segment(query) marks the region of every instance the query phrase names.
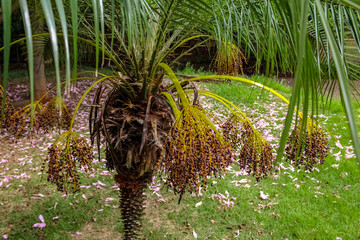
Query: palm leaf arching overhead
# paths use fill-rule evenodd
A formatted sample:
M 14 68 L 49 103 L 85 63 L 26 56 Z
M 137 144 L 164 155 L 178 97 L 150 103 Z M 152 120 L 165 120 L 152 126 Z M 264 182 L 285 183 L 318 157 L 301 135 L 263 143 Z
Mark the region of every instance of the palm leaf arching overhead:
M 258 64 L 265 62 L 265 73 L 287 72 L 294 73 L 295 83 L 287 118 L 277 158 L 280 159 L 288 135 L 288 131 L 295 106 L 303 110 L 305 118 L 309 114 L 317 114 L 318 109 L 317 102 L 323 96 L 332 96 L 335 84 L 340 87 L 346 113 L 349 118 L 349 125 L 358 156 L 360 151 L 354 117 L 350 97 L 349 85 L 353 85 L 351 80 L 359 80 L 359 70 L 358 61 L 360 54 L 358 40 L 360 19 L 357 1 L 348 0 L 344 1 L 299 1 L 277 0 L 255 1 L 246 0 L 242 1 L 217 1 L 217 6 L 222 3 L 220 13 L 216 19 L 213 36 L 217 39 L 219 48 L 224 40 L 242 47 L 246 57 L 254 55 Z M 353 92 L 359 93 L 356 88 Z M 233 34 L 227 34 L 229 30 Z

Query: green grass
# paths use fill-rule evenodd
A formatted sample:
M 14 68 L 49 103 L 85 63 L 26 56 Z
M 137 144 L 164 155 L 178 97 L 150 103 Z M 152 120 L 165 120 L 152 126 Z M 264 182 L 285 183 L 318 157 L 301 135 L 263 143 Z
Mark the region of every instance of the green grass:
M 202 196 L 191 196 L 187 193 L 178 206 L 178 196 L 174 196 L 170 189 L 162 188 L 159 192 L 166 202 L 158 202 L 160 197 L 147 190 L 148 195 L 146 213 L 144 217 L 144 238 L 156 240 L 161 239 L 194 239 L 193 230 L 197 233 L 199 239 L 334 239 L 338 237 L 344 239 L 360 239 L 360 172 L 355 158 L 345 159 L 346 149 L 338 149 L 335 139 L 330 139 L 330 145 L 333 153 L 341 152 L 342 156 L 340 161 L 336 161 L 334 155 L 330 154 L 323 165 L 318 166 L 316 170 L 310 173 L 300 169 L 276 169 L 274 174 L 258 182 L 251 176 L 236 176 L 238 168 L 235 164 L 225 177 L 211 180 L 214 184 L 202 192 Z M 83 176 L 81 184 L 91 188 L 83 188 L 79 194 L 64 197 L 39 174 L 45 153 L 41 149 L 32 147 L 29 139 L 23 138 L 16 143 L 6 142 L 1 143 L 0 176 L 27 174 L 19 179 L 13 179 L 1 186 L 0 205 L 0 235 L 6 234 L 11 239 L 121 239 L 122 225 L 120 221 L 120 210 L 112 207 L 118 205 L 118 192 L 111 188 L 115 183 L 112 176 L 99 175 L 106 169 L 102 162 L 95 165 L 95 177 Z M 276 118 L 282 118 L 286 112 L 280 109 L 281 103 L 266 92 L 245 84 L 230 84 L 226 82 L 221 84 L 209 83 L 202 86 L 215 93 L 226 97 L 241 107 L 255 125 L 262 118 L 270 122 L 269 107 L 275 102 Z M 339 140 L 343 146 L 350 146 L 350 138 L 345 116 L 340 109 L 340 101 L 335 99 L 329 109 L 324 114 L 329 118 L 320 118 L 320 123 L 328 129 L 335 136 L 342 136 Z M 258 76 L 251 78 L 267 85 L 288 97 L 291 89 L 272 79 Z M 225 207 L 216 199 L 211 198 L 212 194 L 226 193 L 235 198 L 233 207 Z M 38 217 L 41 213 L 44 217 L 47 226 L 42 230 L 31 226 L 39 221 Z M 21 158 L 32 159 L 32 163 L 23 165 L 19 164 Z M 213 102 L 209 109 L 219 112 L 219 104 Z M 94 185 L 99 180 L 107 185 L 98 190 Z M 268 199 L 260 199 L 260 190 L 269 195 Z M 241 183 L 237 186 L 231 182 L 247 179 L 247 183 Z M 278 137 L 281 131 L 272 129 L 272 134 Z M 40 193 L 45 196 L 38 199 L 31 198 Z M 1 163 L 1 158 L 7 158 L 9 162 Z M 47 139 L 40 143 L 45 144 L 53 140 Z M 360 115 L 360 109 L 357 105 L 356 113 Z M 289 163 L 284 162 L 282 166 L 289 167 Z M 268 128 L 259 128 L 260 133 Z M 111 201 L 106 201 L 107 198 L 115 198 Z M 276 123 L 269 123 L 271 128 Z M 194 206 L 201 201 L 201 206 Z M 52 219 L 58 215 L 57 221 Z

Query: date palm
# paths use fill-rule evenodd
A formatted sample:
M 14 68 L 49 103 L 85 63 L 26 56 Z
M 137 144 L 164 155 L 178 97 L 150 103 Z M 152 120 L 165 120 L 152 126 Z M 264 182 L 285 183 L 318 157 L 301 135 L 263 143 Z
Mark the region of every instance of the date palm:
M 94 86 L 98 87 L 89 116 L 92 141 L 96 138 L 99 146 L 102 136 L 105 140 L 106 157 L 108 166 L 116 170 L 115 180 L 120 185 L 121 207 L 126 239 L 135 239 L 139 237 L 144 198 L 143 191 L 151 179 L 157 166 L 168 173 L 168 184 L 181 196 L 186 191 L 196 191 L 200 185 L 205 185 L 207 176 L 216 176 L 233 160 L 232 148 L 237 147 L 236 142 L 242 143 L 241 163 L 244 167 L 251 166 L 250 171 L 260 177 L 266 174 L 273 164 L 273 150 L 252 127 L 249 121 L 238 108 L 219 96 L 196 89 L 192 82 L 212 78 L 228 79 L 249 83 L 274 93 L 285 101 L 283 97 L 265 86 L 239 77 L 213 75 L 180 81 L 170 69 L 176 61 L 194 48 L 211 39 L 216 41 L 218 49 L 216 65 L 231 74 L 239 72 L 238 66 L 242 59 L 254 55 L 259 64 L 265 61 L 266 72 L 270 74 L 277 71 L 294 72 L 295 82 L 278 154 L 278 161 L 285 148 L 294 110 L 299 109 L 304 111 L 298 115 L 304 120 L 294 131 L 290 140 L 296 148 L 287 148 L 291 159 L 301 164 L 305 161 L 303 156 L 296 157 L 297 153 L 318 147 L 326 149 L 324 135 L 312 120 L 308 120 L 309 113 L 316 113 L 317 105 L 311 111 L 309 107 L 319 96 L 318 90 L 330 81 L 322 81 L 325 70 L 332 72 L 329 76 L 339 82 L 343 100 L 358 157 L 360 157 L 357 134 L 349 91 L 349 76 L 358 70 L 346 57 L 344 46 L 345 29 L 350 31 L 356 44 L 359 39 L 357 27 L 360 7 L 354 0 L 344 0 L 337 3 L 329 3 L 318 0 L 299 1 L 295 0 L 240 1 L 222 0 L 215 1 L 195 0 L 140 0 L 136 1 L 124 0 L 89 0 L 55 1 L 57 6 L 51 6 L 51 1 L 41 0 L 53 48 L 54 62 L 57 74 L 58 103 L 61 103 L 60 79 L 58 56 L 58 37 L 64 38 L 64 48 L 66 53 L 67 89 L 70 85 L 70 66 L 68 30 L 72 30 L 74 53 L 74 67 L 77 62 L 77 41 L 94 46 L 96 53 L 96 69 L 109 61 L 115 75 L 102 75 L 95 71 L 99 78 L 84 94 L 75 110 L 75 114 L 84 98 Z M 56 183 L 61 191 L 71 186 L 77 191 L 79 186 L 77 168 L 90 169 L 91 152 L 88 145 L 73 131 L 74 115 L 68 131 L 61 135 L 49 150 L 48 163 L 49 181 Z M 218 131 L 198 102 L 198 94 L 214 98 L 230 109 L 236 115 Z M 20 1 L 27 37 L 30 74 L 32 71 L 32 41 L 26 0 Z M 5 48 L 4 80 L 6 83 L 10 43 L 9 38 L 10 15 L 4 14 L 4 42 Z M 192 39 L 199 39 L 197 44 L 174 56 L 174 51 Z M 313 155 L 310 164 L 322 161 L 326 154 Z M 2 11 L 11 8 L 11 1 L 2 1 Z M 66 12 L 71 12 L 71 25 L 66 22 Z M 63 34 L 57 34 L 56 27 L 61 27 Z M 53 7 L 59 17 L 54 19 Z M 324 59 L 329 59 L 324 65 Z

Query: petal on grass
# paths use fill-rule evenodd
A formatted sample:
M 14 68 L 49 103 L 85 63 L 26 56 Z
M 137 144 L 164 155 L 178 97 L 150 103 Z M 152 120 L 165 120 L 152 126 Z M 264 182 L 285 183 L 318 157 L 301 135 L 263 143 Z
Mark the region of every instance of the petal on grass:
M 39 218 L 39 219 L 43 224 L 44 222 L 44 218 L 40 213 Z
M 46 227 L 46 223 L 35 223 L 33 226 L 33 227 L 42 229 Z
M 339 168 L 339 164 L 334 164 L 333 163 L 332 168 L 334 168 L 338 169 Z
M 260 191 L 260 198 L 263 199 L 268 199 L 269 195 L 268 194 L 264 194 L 263 191 Z
M 197 234 L 193 228 L 193 234 L 194 238 L 198 239 L 197 238 Z

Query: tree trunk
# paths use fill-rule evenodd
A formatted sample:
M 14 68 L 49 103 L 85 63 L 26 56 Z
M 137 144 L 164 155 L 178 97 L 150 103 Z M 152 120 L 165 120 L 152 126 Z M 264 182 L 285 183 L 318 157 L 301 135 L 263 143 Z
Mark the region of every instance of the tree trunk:
M 34 54 L 34 98 L 35 100 L 39 100 L 47 91 L 47 82 L 45 74 L 45 70 L 44 57 L 43 53 L 44 49 L 43 46 L 34 46 L 34 50 L 38 51 L 38 53 Z
M 123 236 L 125 240 L 133 240 L 140 239 L 142 228 L 142 217 L 144 213 L 145 198 L 144 191 L 147 186 L 148 182 L 152 181 L 149 175 L 148 179 L 144 179 L 132 181 L 122 179 L 120 175 L 116 175 L 115 179 L 119 185 L 120 189 L 120 208 L 122 216 L 122 221 L 124 225 L 124 236 Z
M 42 43 L 43 39 L 34 39 L 33 47 L 34 53 L 34 98 L 35 100 L 39 100 L 47 91 L 47 82 L 45 74 L 45 69 L 44 48 L 44 44 Z M 35 6 L 34 11 L 32 13 L 33 34 L 39 34 L 44 32 L 44 16 L 37 16 L 37 6 Z M 44 101 L 48 100 L 49 99 L 44 99 Z
M 115 176 L 115 180 L 118 184 L 120 189 L 120 207 L 122 215 L 122 221 L 124 225 L 124 239 L 129 240 L 140 239 L 142 235 L 141 232 L 141 218 L 144 212 L 144 202 L 145 198 L 144 191 L 151 180 L 159 159 L 162 155 L 163 151 L 163 144 L 165 143 L 167 135 L 172 125 L 172 117 L 171 112 L 167 107 L 165 99 L 157 96 L 151 97 L 147 100 L 135 100 L 127 99 L 126 92 L 116 86 L 108 96 L 104 103 L 102 114 L 98 121 L 101 121 L 103 133 L 108 144 L 106 151 L 107 166 L 115 168 L 118 174 Z M 135 89 L 136 93 L 140 94 L 140 89 Z M 99 128 L 93 127 L 94 131 Z

